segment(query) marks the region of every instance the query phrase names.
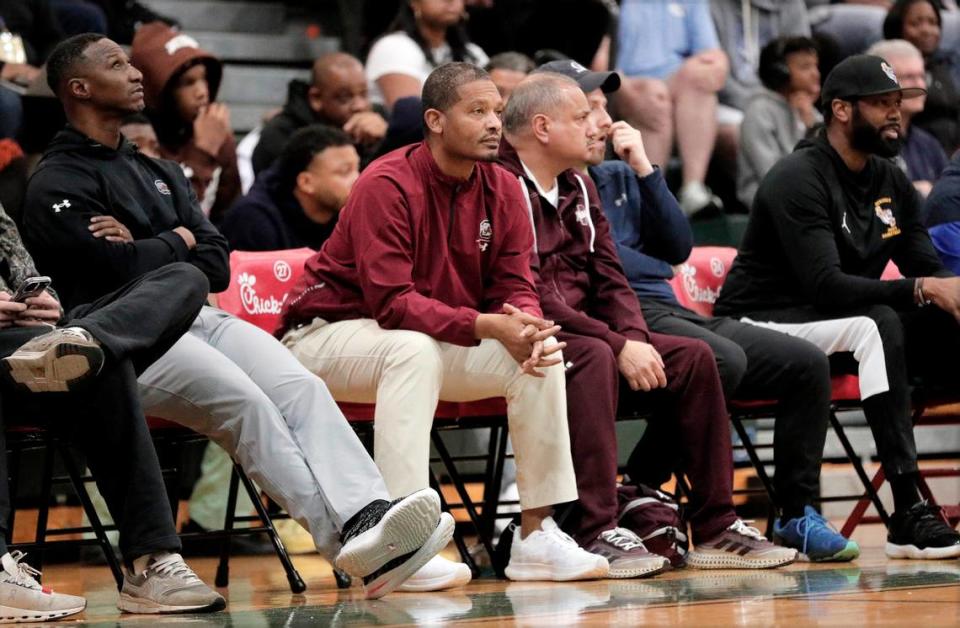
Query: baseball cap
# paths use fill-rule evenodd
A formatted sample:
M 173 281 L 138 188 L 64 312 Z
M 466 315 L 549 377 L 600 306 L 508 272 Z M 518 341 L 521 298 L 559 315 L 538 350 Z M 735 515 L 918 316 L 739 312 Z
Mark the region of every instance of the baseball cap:
M 567 59 L 548 62 L 536 68 L 533 73 L 548 72 L 559 73 L 574 79 L 586 94 L 600 87 L 604 93 L 611 93 L 617 91 L 621 84 L 620 76 L 615 72 L 593 72 L 574 60 Z
M 827 76 L 822 89 L 822 105 L 828 108 L 833 99 L 848 100 L 900 91 L 904 99 L 918 97 L 925 94 L 926 90 L 918 87 L 908 88 L 901 87 L 893 69 L 882 57 L 872 55 L 860 54 L 848 57 L 835 66 Z

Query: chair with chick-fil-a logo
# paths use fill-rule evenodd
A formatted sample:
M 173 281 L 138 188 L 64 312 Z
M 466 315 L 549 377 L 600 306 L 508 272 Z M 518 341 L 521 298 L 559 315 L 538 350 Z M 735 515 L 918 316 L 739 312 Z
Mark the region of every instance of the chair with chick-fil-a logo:
M 439 402 L 430 439 L 457 494 L 458 502 L 448 502 L 441 491 L 439 478 L 431 471 L 431 483 L 441 496 L 444 510 L 463 509 L 476 529 L 481 543 L 493 560 L 493 536 L 504 464 L 507 454 L 507 429 L 505 399 L 495 398 L 465 403 Z M 288 293 L 302 274 L 306 260 L 316 252 L 307 248 L 264 252 L 233 252 L 230 257 L 231 283 L 227 291 L 217 295 L 218 307 L 271 333 L 275 332 L 280 323 L 280 314 Z M 483 456 L 456 456 L 451 454 L 441 435 L 445 430 L 490 429 L 489 451 Z M 370 404 L 340 403 L 339 407 L 368 447 L 372 449 L 374 406 Z M 458 461 L 475 460 L 485 459 L 483 503 L 480 508 L 468 493 L 463 475 L 457 465 Z M 459 531 L 454 538 L 464 561 L 477 573 L 478 568 Z M 350 581 L 338 576 L 338 585 L 347 585 Z

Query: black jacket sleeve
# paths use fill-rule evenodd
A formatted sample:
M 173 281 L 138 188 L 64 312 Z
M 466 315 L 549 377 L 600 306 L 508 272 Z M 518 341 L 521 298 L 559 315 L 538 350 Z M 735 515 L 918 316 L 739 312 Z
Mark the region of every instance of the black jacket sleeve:
M 227 240 L 203 213 L 192 186 L 178 166 L 171 164 L 176 183 L 177 190 L 185 192 L 186 197 L 178 196 L 177 210 L 182 225 L 192 232 L 196 240 L 196 247 L 189 252 L 188 261 L 204 272 L 210 282 L 210 290 L 213 294 L 227 289 L 230 279 L 229 250 Z

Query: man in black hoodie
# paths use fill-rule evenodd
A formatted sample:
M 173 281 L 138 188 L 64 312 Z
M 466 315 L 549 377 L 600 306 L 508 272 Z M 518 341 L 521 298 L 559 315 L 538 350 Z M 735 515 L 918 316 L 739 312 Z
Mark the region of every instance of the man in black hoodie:
M 960 348 L 960 281 L 942 265 L 921 221 L 917 194 L 910 182 L 891 160 L 902 141 L 900 100 L 923 95 L 923 88 L 902 88 L 891 66 L 879 56 L 855 55 L 838 64 L 827 77 L 822 92 L 826 130 L 812 140 L 801 142 L 795 151 L 772 168 L 759 186 L 744 240 L 715 307 L 715 314 L 736 317 L 808 340 L 828 353 L 850 352 L 858 362 L 862 403 L 894 498 L 895 511 L 890 521 L 886 554 L 892 558 L 932 559 L 960 556 L 960 534 L 945 524 L 939 509 L 921 500 L 917 488 L 918 466 L 911 421 L 910 378 L 922 378 L 925 385 L 945 385 L 954 393 L 960 372 L 956 358 Z M 907 278 L 885 281 L 880 278 L 891 259 Z
M 207 435 L 241 463 L 253 480 L 311 532 L 317 547 L 349 574 L 364 578 L 367 597 L 379 597 L 390 592 L 443 548 L 452 536 L 453 521 L 449 514 L 440 515 L 438 494 L 427 488 L 391 504 L 381 476 L 321 381 L 309 372 L 274 338 L 258 328 L 215 308 L 203 307 L 189 332 L 138 378 L 143 404 L 149 415 L 171 420 Z M 97 34 L 72 37 L 59 45 L 48 63 L 48 81 L 64 106 L 69 125 L 56 138 L 29 182 L 24 214 L 25 230 L 42 269 L 67 286 L 67 303 L 105 293 L 121 281 L 176 262 L 188 262 L 206 274 L 212 291 L 224 291 L 230 279 L 226 241 L 203 215 L 189 183 L 176 163 L 144 157 L 118 132 L 125 116 L 143 109 L 142 76 L 117 44 Z M 112 226 L 97 231 L 89 227 L 91 220 L 105 215 Z
M 324 124 L 342 129 L 352 138 L 364 165 L 372 159 L 386 134 L 388 126 L 383 109 L 372 105 L 368 97 L 368 87 L 363 66 L 354 56 L 339 52 L 325 55 L 315 61 L 312 72 L 312 85 L 299 80 L 290 81 L 287 101 L 282 112 L 269 121 L 264 127 L 252 159 L 253 171 L 258 174 L 272 164 L 294 132 L 303 127 L 313 124 Z

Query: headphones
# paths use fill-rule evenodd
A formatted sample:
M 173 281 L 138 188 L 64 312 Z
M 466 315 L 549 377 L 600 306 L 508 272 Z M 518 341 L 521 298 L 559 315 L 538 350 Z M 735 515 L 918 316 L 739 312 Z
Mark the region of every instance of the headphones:
M 785 49 L 789 38 L 780 37 L 768 43 L 762 50 L 759 58 L 758 76 L 764 86 L 773 91 L 779 91 L 788 85 L 791 77 L 789 68 L 786 61 Z

